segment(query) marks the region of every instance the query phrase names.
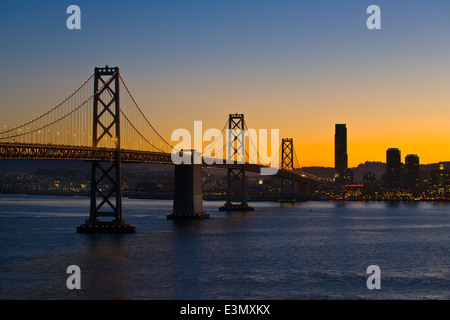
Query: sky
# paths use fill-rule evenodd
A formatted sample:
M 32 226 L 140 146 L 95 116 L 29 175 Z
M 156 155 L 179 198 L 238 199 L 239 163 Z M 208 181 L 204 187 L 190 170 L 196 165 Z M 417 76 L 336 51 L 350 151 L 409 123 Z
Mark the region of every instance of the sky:
M 173 130 L 180 128 L 193 129 L 194 120 L 203 120 L 203 129 L 212 128 L 222 129 L 230 113 L 243 113 L 248 127 L 256 129 L 280 129 L 280 138 L 292 138 L 300 166 L 334 166 L 334 125 L 341 122 L 347 125 L 349 166 L 353 167 L 366 161 L 385 161 L 387 148 L 400 148 L 403 158 L 408 154 L 418 154 L 422 164 L 450 160 L 450 0 L 326 0 L 222 0 L 94 1 L 45 1 L 0 0 L 0 125 L 16 125 L 42 114 L 66 97 L 91 75 L 95 67 L 118 66 L 124 79 L 138 103 L 157 130 L 169 141 Z M 81 30 L 70 30 L 66 27 L 67 7 L 74 4 L 81 8 Z M 381 30 L 369 30 L 365 24 L 369 16 L 365 11 L 369 5 L 378 5 L 381 10 Z

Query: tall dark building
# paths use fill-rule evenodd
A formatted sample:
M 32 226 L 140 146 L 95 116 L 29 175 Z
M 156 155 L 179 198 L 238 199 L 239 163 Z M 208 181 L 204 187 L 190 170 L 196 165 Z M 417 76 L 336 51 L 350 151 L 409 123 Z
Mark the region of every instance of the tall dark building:
M 399 189 L 402 185 L 402 173 L 401 154 L 399 148 L 389 148 L 386 153 L 386 187 L 389 189 Z
M 336 124 L 335 127 L 335 182 L 342 184 L 347 182 L 349 174 L 348 167 L 347 142 L 347 131 L 346 124 Z
M 405 186 L 406 190 L 412 193 L 414 194 L 412 195 L 417 195 L 419 188 L 419 157 L 414 154 L 410 154 L 405 157 L 404 184 L 404 188 Z

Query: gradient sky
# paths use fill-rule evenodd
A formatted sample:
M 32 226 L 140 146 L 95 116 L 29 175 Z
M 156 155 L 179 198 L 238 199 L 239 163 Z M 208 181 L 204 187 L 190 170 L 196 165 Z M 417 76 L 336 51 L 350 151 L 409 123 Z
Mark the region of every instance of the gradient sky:
M 0 126 L 22 123 L 50 109 L 74 90 L 92 74 L 95 66 L 120 66 L 122 76 L 141 107 L 161 134 L 169 140 L 172 131 L 177 128 L 192 129 L 194 120 L 203 120 L 203 128 L 222 128 L 230 113 L 244 113 L 249 128 L 280 129 L 280 137 L 292 137 L 301 166 L 334 166 L 334 123 L 347 123 L 349 167 L 368 161 L 385 161 L 387 148 L 394 147 L 401 148 L 402 158 L 411 153 L 418 154 L 422 164 L 450 160 L 450 0 L 371 0 L 313 1 L 291 0 L 214 0 L 104 1 L 42 1 L 0 0 Z M 382 30 L 368 30 L 366 8 L 372 4 L 381 6 Z M 81 7 L 81 30 L 68 30 L 66 9 L 71 3 Z

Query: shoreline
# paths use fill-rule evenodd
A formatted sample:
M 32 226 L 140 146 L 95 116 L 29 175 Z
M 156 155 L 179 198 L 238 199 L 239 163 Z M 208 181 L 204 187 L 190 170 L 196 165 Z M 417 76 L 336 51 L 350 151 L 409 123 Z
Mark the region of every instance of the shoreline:
M 305 197 L 305 198 L 290 202 L 293 203 L 311 201 L 349 202 L 390 202 L 394 203 L 399 202 L 411 203 L 422 202 L 434 202 L 438 203 L 445 202 L 450 202 L 450 199 L 334 199 L 319 197 Z M 73 197 L 90 197 L 90 192 L 85 192 L 81 193 L 77 192 L 62 192 L 58 191 L 52 192 L 44 191 L 46 192 L 21 192 L 0 192 L 0 194 L 13 194 L 18 195 L 41 196 L 50 196 Z M 123 192 L 123 198 L 136 199 L 161 200 L 173 200 L 173 197 L 169 195 L 146 195 Z M 282 202 L 274 195 L 263 199 L 259 199 L 248 197 L 248 202 Z M 202 200 L 209 201 L 227 201 L 226 196 L 222 197 L 204 195 Z

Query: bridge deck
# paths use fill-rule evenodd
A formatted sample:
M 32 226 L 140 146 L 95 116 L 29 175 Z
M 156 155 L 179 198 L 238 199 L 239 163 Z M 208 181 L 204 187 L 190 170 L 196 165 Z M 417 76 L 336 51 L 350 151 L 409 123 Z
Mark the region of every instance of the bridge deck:
M 114 161 L 116 154 L 116 149 L 108 148 L 97 148 L 82 146 L 72 146 L 44 144 L 4 143 L 0 143 L 0 159 L 44 159 L 67 160 L 94 161 Z M 121 149 L 121 156 L 122 162 L 151 163 L 173 165 L 170 153 Z M 286 170 L 279 170 L 275 175 L 288 178 L 293 177 L 294 181 L 327 183 L 330 182 L 307 174 Z M 239 168 L 241 164 L 215 163 L 210 165 L 204 162 L 203 167 L 228 168 Z M 246 163 L 246 171 L 259 172 L 263 166 L 258 164 Z

